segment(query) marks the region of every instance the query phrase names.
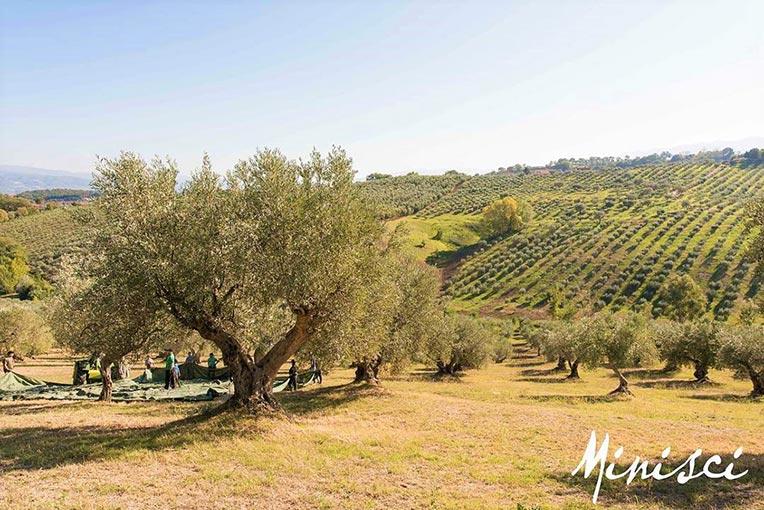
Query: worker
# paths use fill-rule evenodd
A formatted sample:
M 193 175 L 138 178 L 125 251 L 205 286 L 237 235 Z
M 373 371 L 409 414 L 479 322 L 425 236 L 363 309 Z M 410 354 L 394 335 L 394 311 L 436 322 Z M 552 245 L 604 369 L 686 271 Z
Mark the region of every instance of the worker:
M 7 356 L 3 360 L 3 373 L 9 373 L 13 371 L 15 367 L 14 356 L 14 351 L 10 350 L 12 351 L 8 351 Z
M 291 365 L 289 369 L 289 374 L 287 390 L 291 391 L 297 391 L 297 369 L 295 359 L 291 360 Z
M 172 376 L 173 369 L 175 362 L 175 358 L 174 353 L 172 349 L 168 349 L 167 352 L 168 352 L 167 356 L 165 360 L 165 389 L 169 390 L 172 383 Z M 171 386 L 174 388 L 174 385 Z
M 215 375 L 216 365 L 217 365 L 219 361 L 214 355 L 214 353 L 210 353 L 209 357 L 207 361 L 208 365 L 208 375 L 209 379 L 215 379 Z

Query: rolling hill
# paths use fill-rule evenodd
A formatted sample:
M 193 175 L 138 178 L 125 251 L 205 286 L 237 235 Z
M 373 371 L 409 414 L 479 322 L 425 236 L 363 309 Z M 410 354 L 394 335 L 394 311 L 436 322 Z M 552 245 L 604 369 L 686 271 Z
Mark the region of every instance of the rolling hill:
M 760 281 L 754 277 L 752 266 L 744 260 L 744 211 L 746 202 L 764 191 L 764 164 L 681 162 L 602 171 L 583 171 L 522 174 L 498 173 L 466 178 L 448 192 L 434 197 L 410 216 L 396 221 L 410 224 L 409 246 L 420 258 L 444 266 L 444 288 L 456 309 L 490 315 L 544 317 L 547 293 L 555 287 L 584 310 L 632 308 L 649 303 L 657 316 L 662 306 L 655 300 L 664 281 L 671 274 L 689 274 L 707 291 L 708 315 L 725 321 L 743 300 L 756 294 Z M 469 230 L 479 218 L 480 210 L 494 200 L 509 195 L 529 202 L 535 210 L 535 221 L 525 231 L 499 239 L 475 241 L 477 236 L 453 235 L 454 229 Z M 365 188 L 373 200 L 386 179 Z M 390 189 L 398 189 L 395 178 L 390 178 Z M 389 188 L 381 200 L 389 202 Z M 437 180 L 443 177 L 421 178 Z
M 744 300 L 757 294 L 760 282 L 743 256 L 745 249 L 744 219 L 746 202 L 764 193 L 764 164 L 686 161 L 653 165 L 593 171 L 511 173 L 503 172 L 472 176 L 452 172 L 438 176 L 411 175 L 378 179 L 358 184 L 367 198 L 377 204 L 390 229 L 403 224 L 406 245 L 420 259 L 442 268 L 444 293 L 451 298 L 454 309 L 498 317 L 516 315 L 537 318 L 545 317 L 547 293 L 555 287 L 584 310 L 621 309 L 648 306 L 659 316 L 662 307 L 656 298 L 665 279 L 673 274 L 689 274 L 704 288 L 708 301 L 708 316 L 721 320 L 729 319 Z M 89 236 L 88 207 L 51 210 L 0 224 L 0 236 L 12 237 L 28 247 L 33 271 L 52 280 L 66 254 L 82 252 Z M 508 195 L 524 200 L 534 208 L 535 220 L 525 231 L 496 239 L 484 239 L 479 227 L 481 210 L 494 200 Z
M 90 189 L 91 176 L 86 173 L 79 173 L 30 167 L 9 165 L 0 165 L 0 193 L 15 194 L 30 190 L 58 188 L 66 188 L 80 190 Z

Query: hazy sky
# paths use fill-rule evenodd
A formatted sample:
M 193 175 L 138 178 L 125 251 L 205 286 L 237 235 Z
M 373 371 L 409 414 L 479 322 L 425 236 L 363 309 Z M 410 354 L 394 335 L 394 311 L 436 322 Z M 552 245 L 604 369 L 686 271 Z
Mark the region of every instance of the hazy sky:
M 218 171 L 262 146 L 274 146 L 295 157 L 336 144 L 346 147 L 359 171 L 485 170 L 520 162 L 541 163 L 564 156 L 608 155 L 700 142 L 764 136 L 764 1 L 647 1 L 399 2 L 377 1 L 232 2 L 154 1 L 150 2 L 4 1 L 0 5 L 0 163 L 89 171 L 97 155 L 113 156 L 123 149 L 175 157 L 186 172 L 200 165 L 202 151 L 208 151 Z

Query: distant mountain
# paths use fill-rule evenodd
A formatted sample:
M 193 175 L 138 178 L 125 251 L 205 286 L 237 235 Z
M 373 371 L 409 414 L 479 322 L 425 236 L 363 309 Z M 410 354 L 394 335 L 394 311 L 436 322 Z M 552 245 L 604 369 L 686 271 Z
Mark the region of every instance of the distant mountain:
M 83 172 L 72 172 L 31 167 L 8 165 L 0 165 L 0 193 L 13 194 L 33 190 L 60 188 L 85 190 L 90 189 L 91 176 Z

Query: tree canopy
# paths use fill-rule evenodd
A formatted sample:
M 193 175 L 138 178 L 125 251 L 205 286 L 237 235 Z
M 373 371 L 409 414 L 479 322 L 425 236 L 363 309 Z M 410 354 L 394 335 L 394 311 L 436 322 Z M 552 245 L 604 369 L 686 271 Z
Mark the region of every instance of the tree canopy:
M 12 350 L 19 356 L 33 356 L 45 353 L 51 348 L 53 340 L 52 333 L 43 316 L 35 309 L 28 306 L 12 305 L 0 309 L 0 351 L 4 355 L 7 351 Z
M 671 320 L 682 321 L 692 320 L 700 317 L 705 313 L 707 300 L 703 291 L 697 283 L 688 275 L 673 275 L 667 279 L 661 290 L 657 300 L 663 307 L 662 315 Z
M 183 328 L 194 330 L 221 349 L 226 366 L 231 367 L 235 391 L 230 403 L 253 408 L 277 406 L 270 391 L 278 369 L 308 343 L 318 345 L 345 328 L 355 312 L 354 304 L 382 275 L 385 255 L 382 225 L 359 197 L 350 160 L 342 149 L 334 148 L 325 158 L 315 151 L 305 160 L 291 160 L 276 150 L 265 149 L 238 163 L 223 179 L 213 172 L 208 158 L 187 183 L 178 188 L 176 163 L 158 159 L 148 163 L 133 153 L 124 153 L 118 158 L 100 160 L 93 186 L 100 195 L 99 206 L 105 216 L 95 247 L 105 266 L 113 267 L 119 281 L 152 298 L 146 304 L 172 316 Z
M 493 202 L 483 209 L 483 220 L 491 234 L 495 236 L 518 231 L 530 223 L 532 219 L 532 211 L 530 206 L 521 201 L 519 202 L 511 197 L 505 197 Z
M 0 237 L 0 293 L 10 293 L 14 292 L 16 286 L 28 272 L 29 268 L 27 264 L 27 255 L 26 251 L 22 245 L 12 239 Z

